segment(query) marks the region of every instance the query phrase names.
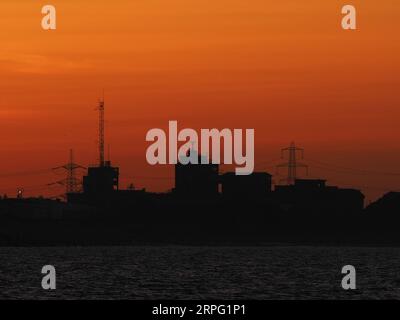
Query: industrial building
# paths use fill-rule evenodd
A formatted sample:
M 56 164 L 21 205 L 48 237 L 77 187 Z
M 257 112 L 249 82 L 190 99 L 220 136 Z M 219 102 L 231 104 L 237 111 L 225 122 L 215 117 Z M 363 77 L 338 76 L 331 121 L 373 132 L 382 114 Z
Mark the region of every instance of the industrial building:
M 159 194 L 149 193 L 144 190 L 136 190 L 132 189 L 124 190 L 119 190 L 119 168 L 111 165 L 111 161 L 104 158 L 104 101 L 99 102 L 99 165 L 89 167 L 83 178 L 83 187 L 82 192 L 68 192 L 67 197 L 69 203 L 87 204 L 105 208 L 132 212 L 132 208 L 138 211 L 154 210 L 155 207 L 164 210 L 178 208 L 189 203 L 203 206 L 211 203 L 218 203 L 231 210 L 239 203 L 250 208 L 257 203 L 257 209 L 262 211 L 266 215 L 279 208 L 285 211 L 300 211 L 306 213 L 329 213 L 360 212 L 364 205 L 364 196 L 359 190 L 351 189 L 342 189 L 335 186 L 327 186 L 325 180 L 315 179 L 296 179 L 296 166 L 306 166 L 296 162 L 296 151 L 304 151 L 293 144 L 282 151 L 289 151 L 289 162 L 279 165 L 288 167 L 288 179 L 286 185 L 277 185 L 272 191 L 272 176 L 266 172 L 254 172 L 249 175 L 237 175 L 233 172 L 220 174 L 218 164 L 207 163 L 202 155 L 198 154 L 196 150 L 190 149 L 186 155 L 187 158 L 198 157 L 198 164 L 186 163 L 181 156 L 175 167 L 175 186 L 170 193 Z M 78 166 L 71 163 L 68 167 L 71 171 Z M 73 180 L 73 173 L 68 174 Z
M 221 191 L 223 196 L 234 198 L 256 198 L 265 197 L 271 193 L 272 189 L 272 177 L 269 173 L 265 172 L 254 172 L 249 175 L 237 175 L 233 172 L 228 172 L 220 176 Z
M 219 174 L 219 164 L 202 164 L 202 156 L 198 154 L 195 150 L 189 150 L 188 153 L 193 152 L 197 154 L 193 155 L 198 157 L 198 164 L 187 163 L 189 164 L 182 164 L 180 160 L 175 166 L 175 187 L 172 191 L 176 194 L 191 197 L 212 197 L 218 195 L 219 189 L 218 190 Z
M 326 186 L 326 180 L 316 179 L 296 179 L 294 185 L 281 185 L 275 186 L 274 201 L 279 204 L 282 208 L 307 212 L 334 212 L 338 213 L 355 212 L 361 212 L 364 207 L 364 196 L 359 190 L 353 189 L 343 189 L 336 186 Z

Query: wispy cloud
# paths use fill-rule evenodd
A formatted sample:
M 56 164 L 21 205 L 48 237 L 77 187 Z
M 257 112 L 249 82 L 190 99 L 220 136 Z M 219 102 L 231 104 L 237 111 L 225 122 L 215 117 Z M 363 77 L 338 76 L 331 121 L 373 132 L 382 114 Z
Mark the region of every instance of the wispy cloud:
M 0 54 L 0 70 L 5 71 L 18 73 L 41 74 L 72 73 L 90 69 L 92 65 L 89 61 L 69 59 L 58 56 L 51 56 L 27 54 Z

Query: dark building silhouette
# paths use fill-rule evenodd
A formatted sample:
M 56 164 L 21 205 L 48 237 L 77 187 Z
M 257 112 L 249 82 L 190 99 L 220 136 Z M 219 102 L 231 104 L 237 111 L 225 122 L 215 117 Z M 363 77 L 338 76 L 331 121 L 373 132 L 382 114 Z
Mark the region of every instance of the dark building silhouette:
M 384 215 L 385 216 L 392 216 L 400 218 L 400 192 L 388 192 L 379 199 L 373 203 L 372 203 L 366 207 L 366 212 L 369 214 L 378 215 L 378 213 L 382 219 Z
M 228 172 L 220 176 L 221 187 L 223 196 L 244 198 L 258 197 L 258 198 L 267 196 L 271 191 L 272 180 L 272 176 L 268 173 L 264 172 L 254 172 L 249 175 L 237 175 L 233 172 Z
M 218 190 L 219 174 L 219 164 L 201 164 L 202 156 L 198 155 L 196 151 L 192 150 L 188 152 L 195 152 L 198 159 L 198 164 L 182 164 L 180 160 L 175 166 L 175 185 L 174 192 L 179 195 L 204 197 L 205 196 L 214 196 L 218 195 L 219 189 Z
M 0 241 L 3 245 L 20 244 L 34 245 L 71 244 L 172 243 L 241 243 L 246 244 L 272 242 L 306 243 L 371 244 L 394 245 L 400 244 L 398 225 L 400 221 L 400 192 L 390 192 L 364 209 L 364 196 L 359 190 L 328 186 L 323 179 L 296 179 L 293 185 L 278 185 L 271 191 L 271 175 L 266 172 L 257 172 L 242 176 L 230 172 L 219 175 L 219 166 L 213 164 L 186 164 L 178 163 L 175 167 L 175 188 L 173 192 L 155 193 L 129 188 L 122 191 L 119 187 L 119 169 L 107 162 L 97 167 L 90 167 L 83 179 L 83 192 L 68 193 L 68 202 L 37 198 L 0 198 Z M 197 154 L 200 163 L 202 158 Z
M 106 161 L 103 166 L 95 167 L 89 167 L 87 175 L 83 177 L 83 189 L 84 193 L 91 194 L 102 195 L 106 195 L 110 193 L 115 190 L 119 189 L 119 167 L 112 167 L 110 161 Z
M 400 243 L 398 229 L 400 206 L 400 192 L 390 192 L 364 210 L 364 195 L 358 190 L 326 185 L 326 180 L 316 179 L 295 179 L 296 159 L 296 148 L 294 144 L 284 150 L 290 150 L 289 169 L 289 185 L 277 185 L 273 191 L 271 176 L 268 172 L 254 172 L 249 175 L 236 175 L 233 171 L 219 175 L 219 164 L 203 164 L 205 157 L 191 149 L 186 156 L 197 160 L 197 164 L 185 163 L 181 157 L 175 167 L 175 186 L 172 192 L 162 193 L 151 193 L 144 189 L 136 190 L 132 187 L 125 190 L 119 188 L 119 168 L 104 160 L 104 101 L 99 102 L 99 164 L 88 168 L 82 182 L 83 192 L 67 192 L 67 203 L 57 200 L 38 198 L 24 199 L 22 189 L 16 199 L 0 198 L 0 244 L 6 245 L 19 244 L 27 245 L 44 244 L 83 244 L 166 243 L 246 243 L 284 242 L 297 243 L 342 243 L 346 240 L 350 243 Z M 71 160 L 67 166 L 72 174 L 75 166 Z
M 275 186 L 274 199 L 284 210 L 299 210 L 305 213 L 326 212 L 346 213 L 353 212 L 362 212 L 364 205 L 364 196 L 359 190 L 353 189 L 342 189 L 335 186 L 326 186 L 326 181 L 319 179 L 296 179 L 294 185 Z
M 105 161 L 102 166 L 93 167 L 89 167 L 87 173 L 83 178 L 83 193 L 68 193 L 67 198 L 68 202 L 73 203 L 101 204 L 112 201 L 119 189 L 119 168 L 111 166 L 111 161 Z

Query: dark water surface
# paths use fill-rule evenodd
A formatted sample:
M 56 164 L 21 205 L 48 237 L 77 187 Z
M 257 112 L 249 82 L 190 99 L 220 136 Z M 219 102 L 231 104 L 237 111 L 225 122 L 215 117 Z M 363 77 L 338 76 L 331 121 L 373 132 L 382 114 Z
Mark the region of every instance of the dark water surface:
M 400 248 L 349 248 L 327 247 L 172 247 L 65 247 L 43 248 L 0 248 L 0 299 L 46 299 L 50 298 L 65 299 L 362 299 L 400 299 Z M 53 291 L 46 291 L 41 288 L 42 266 L 47 264 L 54 265 L 57 272 L 57 289 Z M 355 266 L 357 271 L 357 291 L 346 291 L 341 288 L 342 267 L 349 264 Z

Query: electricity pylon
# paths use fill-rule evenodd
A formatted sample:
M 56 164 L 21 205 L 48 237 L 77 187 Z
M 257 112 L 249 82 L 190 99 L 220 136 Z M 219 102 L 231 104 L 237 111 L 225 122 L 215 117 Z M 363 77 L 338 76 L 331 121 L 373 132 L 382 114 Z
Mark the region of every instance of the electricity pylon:
M 294 142 L 292 142 L 289 147 L 281 149 L 281 158 L 284 158 L 284 155 L 287 150 L 289 156 L 288 161 L 288 162 L 277 165 L 277 169 L 282 168 L 280 167 L 285 167 L 288 169 L 287 178 L 285 179 L 288 185 L 290 185 L 294 184 L 297 177 L 297 169 L 300 168 L 306 168 L 307 174 L 308 172 L 308 166 L 302 163 L 297 161 L 297 152 L 301 152 L 301 159 L 305 158 L 304 157 L 304 149 L 296 147 Z
M 86 168 L 82 166 L 74 163 L 73 155 L 73 151 L 71 148 L 70 153 L 69 161 L 68 163 L 58 167 L 52 168 L 54 170 L 63 169 L 67 171 L 67 175 L 65 179 L 60 180 L 50 184 L 48 185 L 59 184 L 65 186 L 66 190 L 66 192 L 65 197 L 68 193 L 72 193 L 80 191 L 81 182 L 76 176 L 75 172 L 79 169 L 84 169 Z

